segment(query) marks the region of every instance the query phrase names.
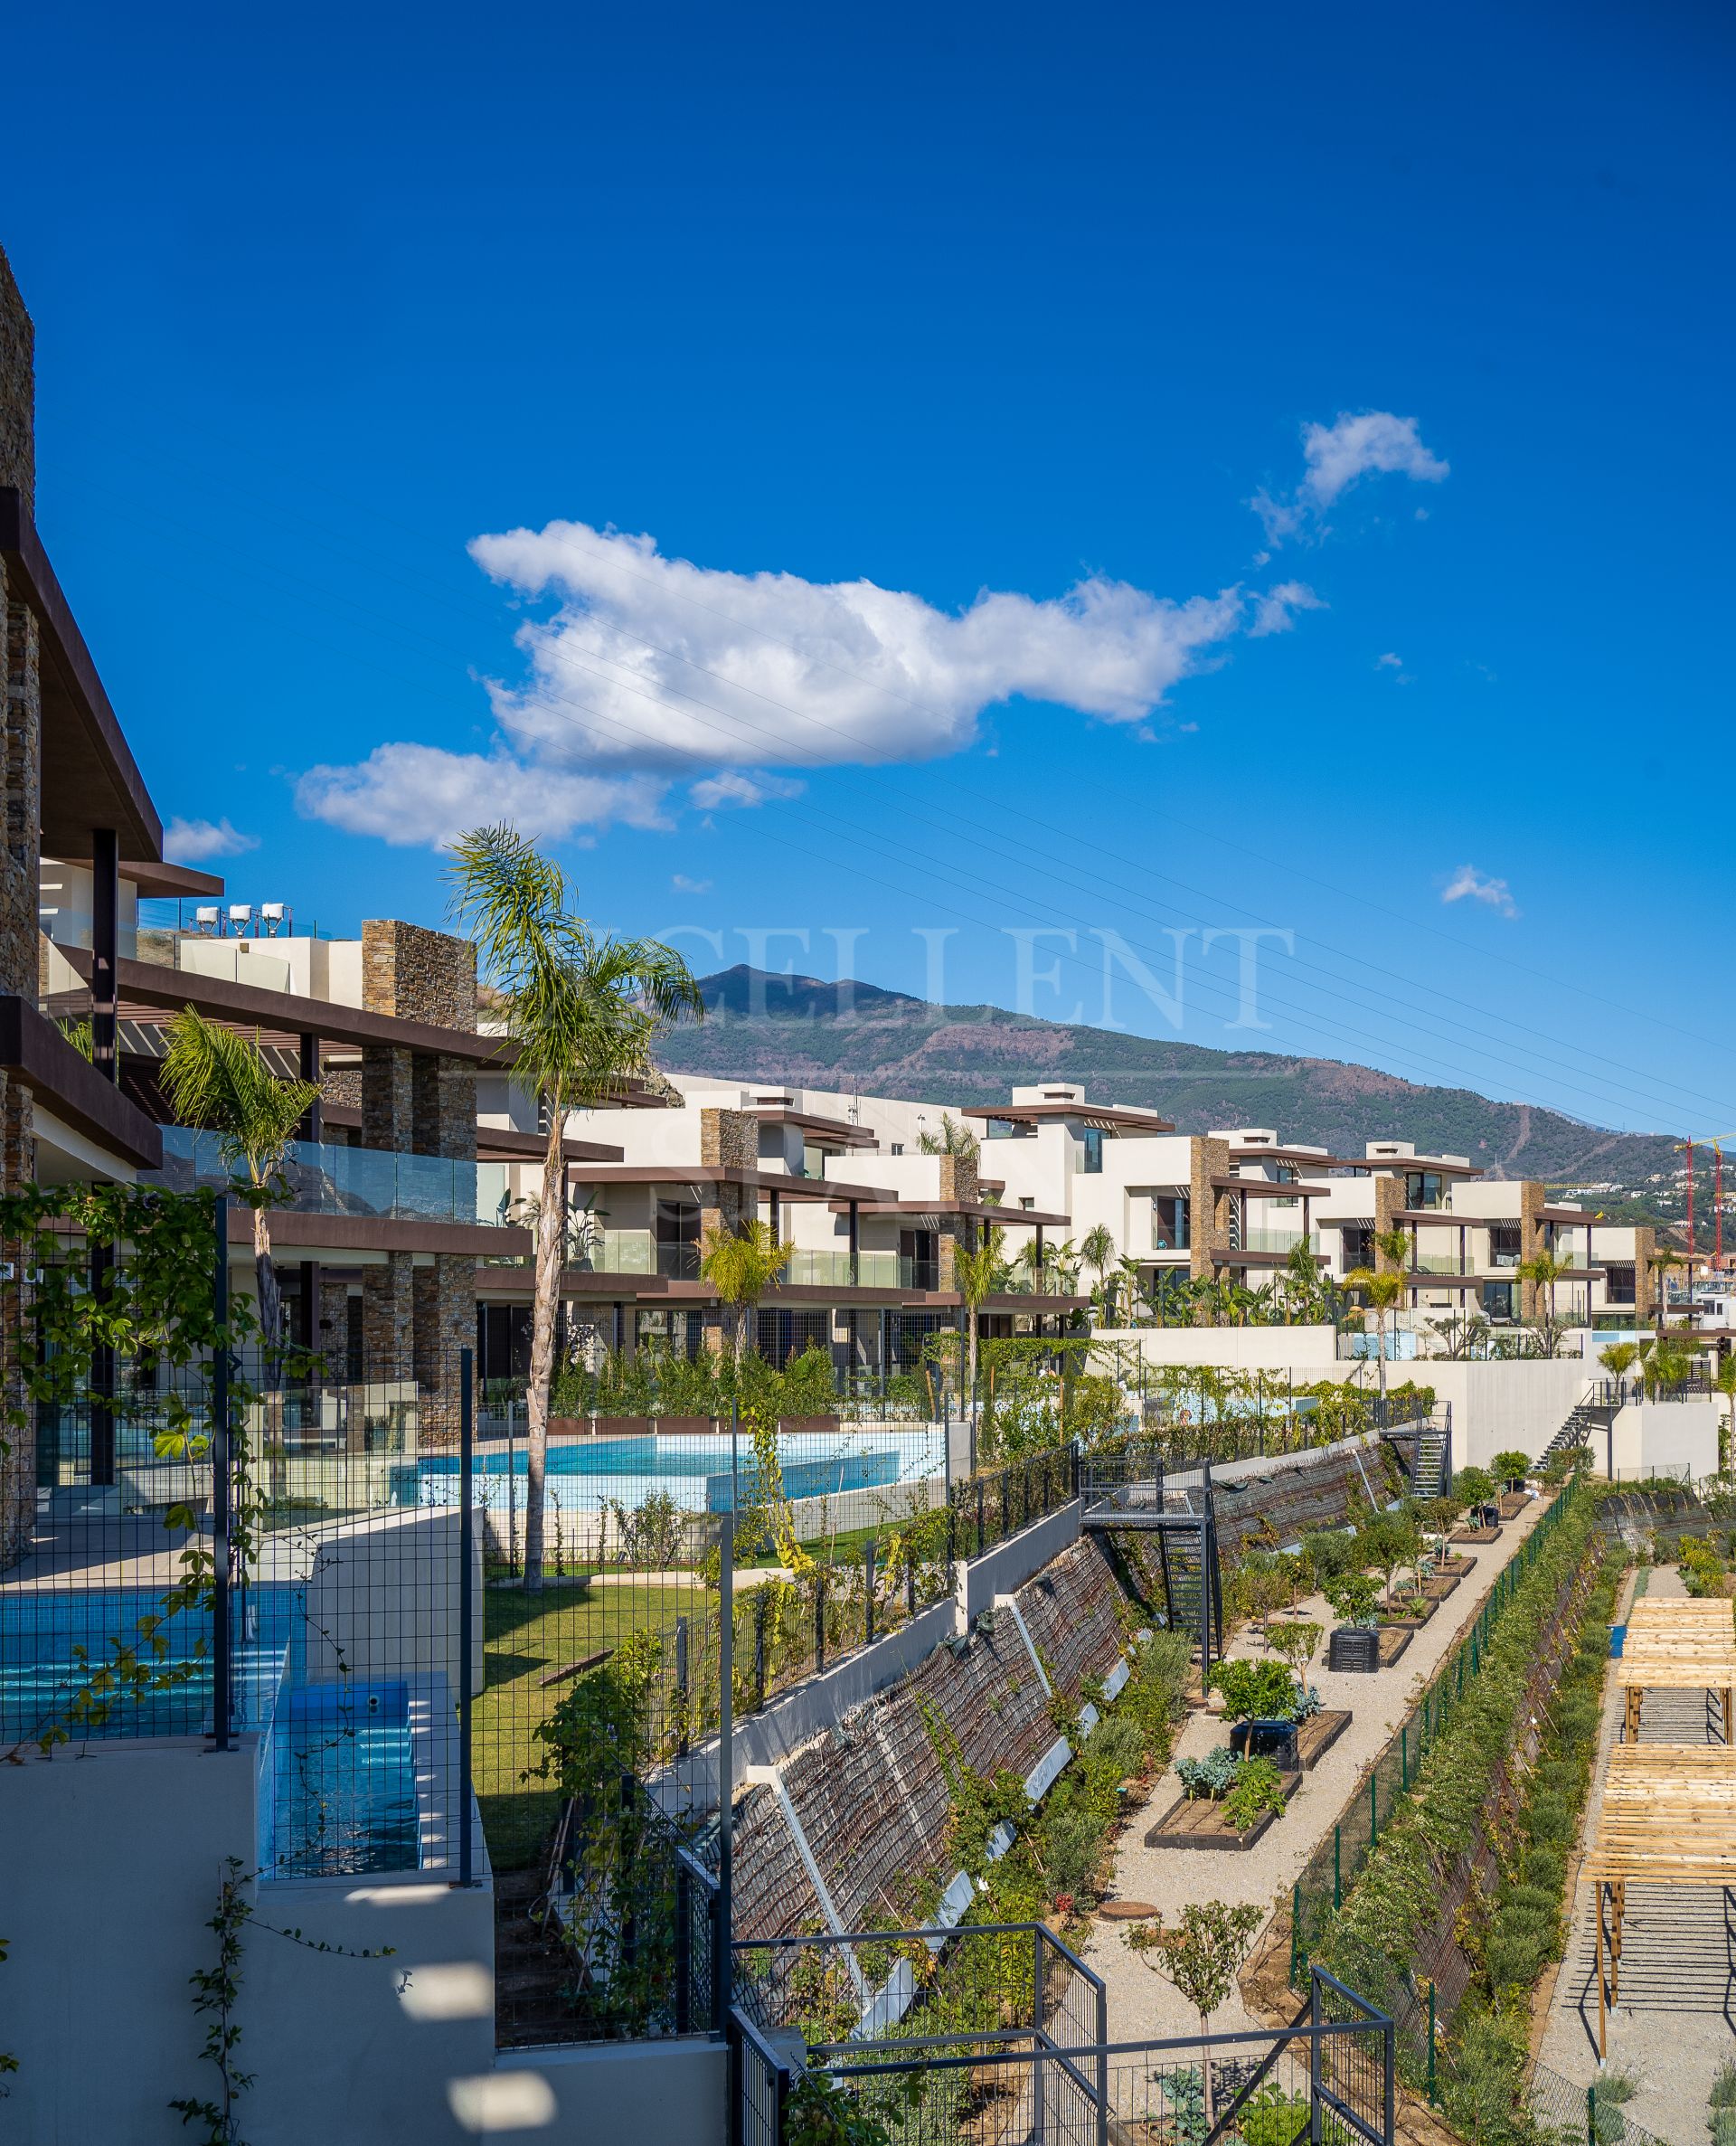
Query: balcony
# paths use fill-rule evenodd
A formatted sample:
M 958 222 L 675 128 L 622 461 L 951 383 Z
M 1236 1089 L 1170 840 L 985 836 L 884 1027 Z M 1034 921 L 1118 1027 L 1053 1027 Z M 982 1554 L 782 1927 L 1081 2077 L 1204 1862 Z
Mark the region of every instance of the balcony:
M 1418 1253 L 1412 1254 L 1410 1272 L 1429 1275 L 1457 1276 L 1469 1272 L 1468 1268 L 1462 1264 L 1457 1253 Z
M 1317 1252 L 1322 1248 L 1318 1232 L 1304 1233 L 1298 1229 L 1256 1228 L 1242 1231 L 1240 1249 L 1258 1253 L 1288 1254 L 1299 1245 L 1306 1244 L 1309 1251 Z
M 700 1249 L 696 1241 L 657 1241 L 650 1230 L 605 1230 L 580 1226 L 571 1235 L 567 1264 L 580 1272 L 612 1274 L 657 1276 L 664 1279 L 693 1281 L 700 1279 Z
M 291 1194 L 286 1205 L 293 1212 L 396 1220 L 507 1226 L 516 1219 L 509 1213 L 508 1165 L 382 1150 L 296 1141 L 287 1151 L 282 1173 Z M 160 1171 L 145 1174 L 145 1179 L 180 1191 L 230 1186 L 238 1172 L 223 1161 L 218 1134 L 176 1127 L 163 1127 L 164 1164 Z

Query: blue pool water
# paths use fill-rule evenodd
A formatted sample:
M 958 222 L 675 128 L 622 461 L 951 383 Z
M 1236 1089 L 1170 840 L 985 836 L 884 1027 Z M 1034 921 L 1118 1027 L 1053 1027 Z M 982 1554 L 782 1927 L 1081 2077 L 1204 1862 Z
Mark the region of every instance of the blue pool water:
M 164 1614 L 160 1592 L 115 1589 L 59 1595 L 7 1590 L 0 1593 L 0 1741 L 29 1740 L 67 1715 L 70 1701 L 89 1693 L 92 1709 L 67 1728 L 79 1738 L 209 1734 L 212 1712 L 211 1617 L 200 1609 Z M 236 1598 L 236 1714 L 241 1726 L 256 1726 L 269 1716 L 297 1624 L 301 1591 L 286 1587 L 256 1588 Z M 140 1692 L 126 1678 L 107 1694 L 91 1690 L 93 1678 L 106 1663 L 119 1670 L 122 1650 L 134 1650 L 148 1687 Z
M 546 1480 L 550 1502 L 563 1511 L 596 1514 L 616 1500 L 633 1508 L 655 1493 L 667 1493 L 681 1510 L 718 1512 L 731 1509 L 732 1482 L 728 1436 L 691 1433 L 656 1434 L 558 1441 L 548 1447 Z M 943 1435 L 939 1430 L 912 1426 L 896 1432 L 867 1429 L 779 1434 L 778 1447 L 786 1495 L 794 1499 L 918 1482 L 945 1470 Z M 510 1453 L 502 1446 L 478 1452 L 474 1462 L 476 1499 L 489 1508 L 505 1510 L 510 1496 L 522 1500 L 528 1458 L 521 1441 Z M 457 1499 L 459 1462 L 450 1453 L 423 1456 L 417 1464 L 418 1502 L 443 1506 Z M 746 1497 L 750 1489 L 751 1450 L 745 1439 L 740 1446 Z
M 418 1808 L 407 1685 L 383 1683 L 317 1685 L 288 1691 L 277 1707 L 265 1759 L 268 1788 L 261 1844 L 261 1874 L 283 1879 L 399 1872 L 418 1867 L 420 1860 Z

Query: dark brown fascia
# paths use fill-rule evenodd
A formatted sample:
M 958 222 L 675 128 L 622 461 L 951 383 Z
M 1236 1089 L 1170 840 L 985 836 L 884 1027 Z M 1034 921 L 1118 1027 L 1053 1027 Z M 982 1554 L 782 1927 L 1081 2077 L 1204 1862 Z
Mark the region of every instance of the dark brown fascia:
M 10 599 L 25 601 L 38 620 L 42 677 L 42 846 L 48 856 L 74 861 L 90 856 L 93 828 L 114 828 L 122 854 L 147 861 L 161 860 L 162 824 L 26 505 L 16 487 L 0 486 L 0 553 L 5 557 Z
M 1006 1207 L 996 1203 L 938 1197 L 892 1198 L 854 1192 L 854 1188 L 832 1186 L 832 1212 L 847 1213 L 853 1196 L 859 1198 L 863 1220 L 875 1215 L 956 1216 L 1006 1225 L 1071 1228 L 1071 1215 Z
M 507 1064 L 511 1047 L 501 1038 L 400 1018 L 250 985 L 242 985 L 126 958 L 117 963 L 118 997 L 122 1003 L 175 1010 L 187 1004 L 211 1016 L 287 1037 L 313 1033 L 327 1042 L 355 1046 L 384 1045 L 467 1059 L 478 1064 Z M 89 981 L 91 958 L 88 950 L 62 947 L 60 950 L 80 976 Z
M 478 1125 L 476 1129 L 477 1160 L 534 1159 L 540 1161 L 547 1151 L 544 1136 Z M 562 1141 L 563 1158 L 570 1163 L 602 1162 L 618 1163 L 623 1159 L 624 1150 L 609 1144 L 568 1139 Z M 354 1106 L 321 1104 L 321 1119 L 326 1125 L 358 1130 L 363 1126 L 363 1111 Z
M 161 1131 L 152 1120 L 80 1054 L 31 1001 L 11 995 L 0 996 L 0 1071 L 24 1087 L 53 1115 L 126 1163 L 141 1169 L 160 1168 L 163 1158 Z
M 223 876 L 172 863 L 123 859 L 118 865 L 118 877 L 133 884 L 141 897 L 222 897 L 226 888 Z
M 880 1137 L 870 1128 L 783 1106 L 750 1107 L 745 1113 L 759 1123 L 796 1125 L 805 1130 L 812 1130 L 818 1137 L 815 1145 L 831 1145 L 842 1149 L 877 1148 Z
M 1326 1196 L 1321 1188 L 1296 1182 L 1281 1182 L 1275 1180 L 1233 1177 L 1214 1177 L 1211 1181 L 1214 1189 L 1235 1192 L 1254 1196 L 1294 1200 L 1304 1198 L 1316 1199 Z
M 566 1270 L 561 1277 L 561 1292 L 565 1297 L 625 1302 L 672 1302 L 711 1305 L 718 1301 L 715 1291 L 705 1282 L 638 1274 L 612 1274 L 588 1270 Z M 788 1285 L 769 1290 L 761 1302 L 871 1309 L 961 1309 L 964 1298 L 957 1291 L 882 1289 L 844 1283 L 820 1285 Z M 1091 1303 L 1089 1297 L 1002 1291 L 985 1298 L 981 1309 L 1008 1312 L 1084 1309 Z M 529 1296 L 533 1281 L 528 1268 L 477 1267 L 476 1286 L 482 1295 Z
M 965 1106 L 960 1111 L 961 1117 L 1012 1122 L 1037 1123 L 1070 1118 L 1097 1129 L 1110 1130 L 1120 1129 L 1156 1135 L 1174 1134 L 1175 1124 L 1152 1113 L 1114 1106 L 1058 1102 L 1051 1103 L 995 1106 Z
M 795 1200 L 829 1200 L 842 1213 L 853 1200 L 864 1206 L 884 1209 L 887 1197 L 884 1188 L 844 1185 L 829 1178 L 793 1177 L 785 1174 L 718 1166 L 675 1164 L 607 1166 L 586 1171 L 581 1182 L 586 1185 L 646 1184 L 730 1185 Z

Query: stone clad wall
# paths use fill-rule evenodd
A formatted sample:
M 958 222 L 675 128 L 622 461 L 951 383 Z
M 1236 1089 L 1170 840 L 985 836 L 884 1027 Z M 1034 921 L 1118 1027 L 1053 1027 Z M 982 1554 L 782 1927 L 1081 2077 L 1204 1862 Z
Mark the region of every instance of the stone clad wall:
M 16 488 L 33 515 L 34 493 L 33 396 L 33 326 L 4 251 L 0 249 L 0 486 Z

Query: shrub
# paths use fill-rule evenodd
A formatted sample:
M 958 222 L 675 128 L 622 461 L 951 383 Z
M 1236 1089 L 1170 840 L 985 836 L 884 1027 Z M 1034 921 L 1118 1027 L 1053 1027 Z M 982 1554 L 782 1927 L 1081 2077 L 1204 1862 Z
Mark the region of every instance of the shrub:
M 1530 1457 L 1520 1449 L 1509 1449 L 1495 1454 L 1490 1465 L 1490 1470 L 1495 1479 L 1514 1489 L 1522 1489 L 1531 1466 Z
M 1376 1622 L 1379 1585 L 1373 1578 L 1363 1573 L 1343 1573 L 1327 1584 L 1326 1593 L 1334 1609 L 1345 1622 L 1352 1625 L 1369 1626 Z
M 1176 1771 L 1185 1796 L 1191 1800 L 1222 1796 L 1230 1790 L 1245 1763 L 1241 1756 L 1226 1745 L 1214 1748 L 1198 1760 L 1181 1759 L 1176 1762 Z
M 1297 1688 L 1289 1669 L 1282 1661 L 1255 1661 L 1244 1659 L 1224 1659 L 1212 1666 L 1210 1684 L 1223 1695 L 1225 1717 L 1232 1722 L 1249 1719 L 1292 1718 Z
M 1495 1495 L 1496 1487 L 1495 1478 L 1486 1470 L 1480 1468 L 1467 1467 L 1458 1471 L 1453 1481 L 1454 1496 L 1461 1509 L 1488 1502 Z
M 1360 1561 L 1354 1536 L 1346 1533 L 1334 1530 L 1314 1530 L 1301 1537 L 1301 1548 L 1316 1586 L 1325 1591 L 1328 1583 L 1335 1577 L 1358 1568 Z
M 1286 1802 L 1282 1776 L 1273 1761 L 1264 1758 L 1254 1758 L 1244 1761 L 1222 1804 L 1224 1819 L 1240 1833 L 1250 1830 L 1267 1811 L 1282 1814 Z

